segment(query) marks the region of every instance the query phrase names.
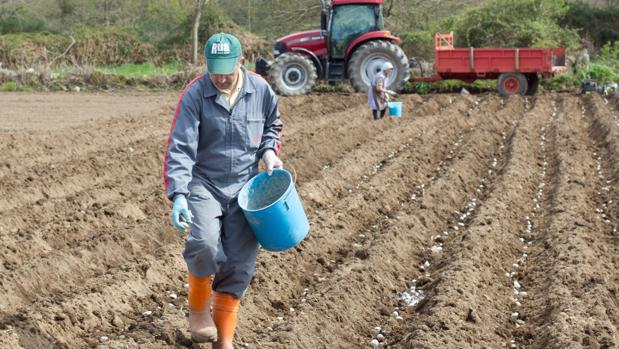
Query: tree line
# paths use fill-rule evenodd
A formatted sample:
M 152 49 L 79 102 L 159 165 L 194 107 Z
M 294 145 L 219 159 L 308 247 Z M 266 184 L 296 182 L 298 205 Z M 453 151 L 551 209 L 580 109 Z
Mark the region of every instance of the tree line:
M 145 60 L 155 56 L 165 59 L 185 59 L 196 62 L 200 57 L 200 47 L 209 35 L 223 29 L 243 35 L 253 53 L 258 54 L 276 38 L 293 32 L 318 28 L 320 21 L 320 0 L 5 0 L 0 3 L 0 48 L 8 56 L 8 50 L 20 46 L 20 40 L 32 40 L 27 37 L 8 37 L 22 33 L 47 33 L 65 37 L 59 46 L 72 43 L 70 38 L 82 33 L 93 32 L 97 34 L 112 32 L 114 38 L 125 39 L 130 37 L 131 44 L 140 43 Z M 619 0 L 570 1 L 562 0 L 487 0 L 481 3 L 475 0 L 384 0 L 383 11 L 387 28 L 403 38 L 405 48 L 409 54 L 429 58 L 433 48 L 432 35 L 438 31 L 455 31 L 458 46 L 588 46 L 594 51 L 619 38 Z M 190 50 L 187 54 L 174 53 L 173 50 Z M 38 35 L 37 40 L 44 41 L 50 39 Z M 54 50 L 63 53 L 64 48 L 59 47 Z M 44 42 L 38 46 L 48 45 Z

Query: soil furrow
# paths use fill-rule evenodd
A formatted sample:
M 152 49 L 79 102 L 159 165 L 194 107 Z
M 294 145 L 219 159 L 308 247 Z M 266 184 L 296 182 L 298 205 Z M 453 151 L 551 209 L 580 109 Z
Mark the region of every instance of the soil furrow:
M 26 282 L 6 282 L 10 285 L 20 284 L 23 296 L 14 296 L 5 301 L 15 307 L 21 304 L 18 300 L 33 301 L 30 295 L 35 294 L 39 297 L 56 292 L 68 280 L 60 274 L 56 277 L 48 278 L 48 285 L 42 293 L 33 292 L 38 288 L 40 276 L 45 274 L 48 264 L 56 264 L 58 270 L 73 270 L 68 279 L 81 279 L 98 274 L 96 269 L 88 268 L 89 263 L 85 263 L 84 258 L 91 258 L 91 254 L 84 255 L 82 251 L 88 247 L 94 236 L 103 236 L 108 234 L 112 237 L 101 245 L 101 249 L 117 250 L 120 246 L 115 241 L 121 241 L 124 245 L 148 247 L 150 237 L 137 234 L 140 239 L 124 238 L 122 226 L 134 224 L 132 220 L 143 221 L 150 217 L 166 217 L 160 211 L 167 208 L 158 195 L 143 194 L 157 191 L 159 185 L 153 185 L 157 180 L 157 175 L 146 180 L 141 173 L 158 164 L 158 159 L 153 157 L 153 162 L 135 166 L 135 176 L 127 176 L 126 179 L 135 179 L 134 183 L 124 181 L 120 187 L 116 180 L 105 181 L 93 188 L 83 190 L 70 196 L 72 200 L 50 200 L 35 206 L 34 219 L 24 219 L 18 223 L 11 215 L 7 215 L 7 226 L 12 226 L 11 230 L 7 232 L 11 239 L 6 241 L 8 249 L 3 266 L 5 273 L 3 280 L 22 281 Z M 129 254 L 117 259 L 101 258 L 107 268 L 116 266 L 140 251 L 139 249 L 125 249 Z M 25 270 L 29 270 L 32 277 L 26 280 L 13 280 Z M 42 222 L 36 210 L 53 211 L 45 214 L 48 222 Z M 138 159 L 145 158 L 148 153 L 156 153 L 148 150 L 131 155 Z M 149 202 L 153 197 L 158 199 L 158 204 L 154 206 Z M 92 229 L 103 229 L 103 233 L 88 233 Z M 26 255 L 18 247 L 28 246 Z M 132 188 L 130 193 L 124 192 L 126 186 Z M 58 222 L 58 217 L 66 217 L 62 222 Z M 34 262 L 28 262 L 28 258 L 36 258 Z M 119 194 L 110 195 L 111 191 Z M 140 162 L 133 161 L 134 166 Z M 58 233 L 65 236 L 61 239 Z
M 372 229 L 368 231 L 356 230 L 371 238 L 366 241 L 357 242 L 355 257 L 338 262 L 341 265 L 330 274 L 323 275 L 325 280 L 318 279 L 309 286 L 305 296 L 307 303 L 287 304 L 280 308 L 279 316 L 284 316 L 284 321 L 275 320 L 272 324 L 273 332 L 258 328 L 258 333 L 248 337 L 240 337 L 249 342 L 259 341 L 262 347 L 288 347 L 311 348 L 329 344 L 331 339 L 350 343 L 356 347 L 367 343 L 363 337 L 368 328 L 367 319 L 379 315 L 376 308 L 371 306 L 380 303 L 385 294 L 392 294 L 401 285 L 405 285 L 406 281 L 401 274 L 403 270 L 410 269 L 410 260 L 405 259 L 406 254 L 417 250 L 425 238 L 414 232 L 414 228 L 420 229 L 428 234 L 434 234 L 424 230 L 426 225 L 433 224 L 452 212 L 441 212 L 446 203 L 455 199 L 449 196 L 435 197 L 438 192 L 475 190 L 476 181 L 474 176 L 466 176 L 464 182 L 456 173 L 475 172 L 479 175 L 486 170 L 477 166 L 492 153 L 492 149 L 496 146 L 492 140 L 497 136 L 495 127 L 503 128 L 501 119 L 493 122 L 481 122 L 463 143 L 461 155 L 446 172 L 445 178 L 439 178 L 427 190 L 419 207 L 429 210 L 413 218 L 403 212 L 395 212 L 383 219 L 388 222 L 379 226 L 380 230 Z M 403 168 L 396 175 L 422 158 L 410 157 L 396 162 Z M 416 189 L 414 187 L 399 199 L 405 209 Z M 305 340 L 308 332 L 317 332 L 321 342 L 309 342 Z M 289 305 L 300 309 L 292 313 L 287 312 Z M 511 111 L 496 113 L 504 116 L 511 115 Z M 333 327 L 322 325 L 326 322 L 337 324 Z M 334 298 L 333 294 L 340 294 L 343 298 Z M 492 112 L 483 115 L 496 117 Z M 435 135 L 429 133 L 429 138 Z M 354 252 L 355 246 L 351 246 Z
M 601 188 L 596 184 L 594 151 L 588 138 L 586 120 L 576 99 L 564 98 L 560 106 L 556 126 L 556 143 L 551 147 L 556 167 L 553 171 L 549 211 L 545 218 L 540 238 L 534 245 L 524 281 L 531 286 L 529 294 L 530 301 L 523 305 L 527 323 L 521 336 L 524 346 L 532 348 L 550 348 L 611 347 L 616 346 L 619 340 L 616 323 L 619 313 L 619 306 L 614 300 L 619 291 L 617 284 L 617 263 L 616 246 L 609 246 L 604 224 L 595 214 L 595 198 Z
M 16 176 L 24 176 L 40 174 L 43 169 L 52 169 L 52 173 L 65 170 L 62 163 L 74 160 L 100 156 L 105 156 L 110 149 L 121 148 L 128 148 L 129 143 L 136 142 L 151 138 L 157 139 L 169 131 L 169 122 L 174 112 L 173 105 L 163 103 L 159 110 L 153 113 L 134 116 L 128 116 L 120 115 L 108 120 L 96 120 L 83 125 L 42 132 L 28 131 L 16 131 L 9 133 L 5 139 L 3 148 L 6 155 L 0 162 L 0 179 L 4 180 Z
M 152 124 L 152 117 L 145 117 L 122 122 L 116 121 L 110 122 L 115 126 L 131 130 L 131 134 L 112 129 L 112 132 L 122 136 L 112 138 L 101 136 L 108 132 L 109 122 L 96 126 L 95 130 L 75 130 L 79 135 L 82 131 L 88 135 L 78 140 L 79 147 L 72 143 L 54 144 L 56 139 L 61 138 L 57 135 L 48 140 L 43 139 L 36 142 L 48 149 L 52 149 L 52 155 L 47 156 L 38 153 L 22 155 L 27 161 L 9 161 L 20 165 L 11 167 L 11 172 L 2 178 L 4 184 L 0 201 L 0 212 L 1 212 L 53 198 L 63 197 L 112 179 L 110 168 L 115 167 L 122 170 L 147 153 L 158 154 L 162 152 L 168 132 L 169 122 L 162 122 L 173 115 L 173 109 L 170 113 L 160 114 L 156 125 Z M 346 113 L 327 119 L 333 126 L 347 127 L 350 119 Z M 312 123 L 307 131 L 313 134 L 320 131 L 320 125 Z M 294 132 L 286 131 L 287 137 L 294 137 Z M 95 145 L 84 147 L 80 145 L 84 143 Z M 22 147 L 19 143 L 11 147 Z M 31 138 L 24 142 L 32 142 Z M 323 139 L 320 134 L 317 139 Z M 101 148 L 105 149 L 102 153 Z
M 105 193 L 116 189 L 118 181 L 114 179 L 105 178 L 110 171 L 105 171 L 111 167 L 119 167 L 114 163 L 126 161 L 134 164 L 133 172 L 136 176 L 126 176 L 135 183 L 124 182 L 122 186 L 134 188 L 134 192 L 144 191 L 137 188 L 144 187 L 143 173 L 157 164 L 152 162 L 135 166 L 138 162 L 132 159 L 145 158 L 147 154 L 156 154 L 151 148 L 157 144 L 151 144 L 147 146 L 140 146 L 141 152 L 132 153 L 130 158 L 125 159 L 122 155 L 110 165 L 109 157 L 106 157 L 103 165 L 96 159 L 97 164 L 88 169 L 95 168 L 102 174 L 95 177 L 95 181 L 87 178 L 86 182 L 90 185 L 94 183 L 92 187 L 83 188 L 73 185 L 64 179 L 59 185 L 77 190 L 75 193 L 71 193 L 59 198 L 48 194 L 49 200 L 37 200 L 36 205 L 31 205 L 30 209 L 34 211 L 41 210 L 53 210 L 54 214 L 42 215 L 48 217 L 48 221 L 43 221 L 39 215 L 35 214 L 35 219 L 27 219 L 16 214 L 18 209 L 14 209 L 10 212 L 6 212 L 4 219 L 0 221 L 11 229 L 6 233 L 24 237 L 20 240 L 33 240 L 28 231 L 35 229 L 45 231 L 52 229 L 57 229 L 57 217 L 67 217 L 67 222 L 80 221 L 83 217 L 74 217 L 75 213 L 80 216 L 80 213 L 89 214 L 94 213 L 95 217 L 113 215 L 114 201 L 127 201 L 125 189 L 121 187 L 116 195 L 105 195 Z M 307 161 L 299 162 L 302 169 L 309 167 L 307 163 L 313 161 L 306 159 Z M 308 175 L 304 172 L 300 172 L 300 179 L 305 180 Z M 133 215 L 145 216 L 137 208 Z M 302 153 L 308 151 L 297 146 L 296 150 Z M 69 241 L 73 241 L 76 235 L 70 234 Z M 36 250 L 30 249 L 30 255 L 36 255 Z M 125 205 L 117 205 L 122 210 Z M 38 185 L 35 187 L 47 187 L 44 185 Z M 346 148 L 340 151 L 345 154 Z M 150 185 L 152 180 L 145 181 Z M 317 143 L 325 143 L 317 139 Z M 122 216 L 128 212 L 120 212 Z M 131 211 L 130 207 L 123 209 Z M 47 190 L 47 194 L 54 190 Z M 41 247 L 46 250 L 45 244 Z M 381 137 L 378 133 L 375 137 Z M 350 139 L 355 143 L 355 139 Z
M 596 201 L 597 205 L 596 211 L 602 220 L 609 225 L 609 229 L 611 237 L 619 237 L 619 198 L 619 190 L 616 185 L 619 181 L 619 141 L 619 111 L 613 111 L 603 102 L 599 96 L 595 95 L 590 98 L 586 98 L 584 101 L 588 109 L 586 112 L 588 116 L 589 124 L 588 128 L 590 137 L 594 143 L 597 149 L 594 155 L 596 162 L 596 170 L 602 191 L 602 195 L 598 196 Z M 616 108 L 619 109 L 619 103 Z
M 65 261 L 64 262 L 65 266 L 68 263 L 67 269 L 70 270 L 71 268 L 69 267 L 73 266 L 76 267 L 81 263 L 72 263 L 76 260 L 69 258 L 69 262 Z M 81 275 L 78 273 L 74 273 L 77 275 L 81 278 L 86 278 L 96 276 L 96 272 L 94 275 Z M 58 255 L 58 263 L 63 263 L 61 260 L 61 255 Z M 79 294 L 79 288 L 75 293 Z M 113 265 L 108 265 L 108 267 L 113 267 Z M 113 250 L 113 246 L 109 246 L 107 247 L 112 247 L 112 251 Z M 76 250 L 80 249 L 78 247 Z M 59 298 L 62 299 L 63 297 Z
M 120 100 L 135 98 L 118 95 L 83 95 L 81 102 L 86 106 L 99 102 L 107 104 L 106 108 L 91 106 L 92 110 L 82 110 L 74 115 L 77 120 L 88 118 L 86 123 L 66 123 L 62 120 L 39 123 L 44 126 L 55 125 L 49 130 L 42 131 L 37 128 L 29 127 L 23 130 L 0 131 L 4 133 L 0 140 L 0 150 L 6 155 L 0 163 L 0 177 L 22 172 L 36 165 L 57 163 L 64 158 L 78 157 L 85 153 L 92 153 L 105 149 L 115 142 L 127 143 L 144 132 L 163 131 L 167 136 L 170 121 L 178 101 L 178 93 L 146 94 L 141 102 L 132 104 L 114 103 L 116 97 Z M 364 100 L 361 95 L 343 96 L 343 102 L 336 99 L 326 99 L 318 95 L 293 98 L 280 98 L 282 116 L 286 122 L 291 124 L 291 128 L 311 126 L 311 121 L 326 113 L 344 111 L 352 105 L 361 104 Z M 56 115 L 61 112 L 70 113 L 63 108 L 51 107 L 42 114 Z M 79 100 L 80 96 L 60 96 L 64 101 Z M 141 103 L 148 106 L 148 114 L 139 113 Z M 12 98 L 8 94 L 7 109 L 11 109 Z M 95 118 L 99 114 L 108 114 L 105 118 Z M 43 113 L 39 109 L 35 115 Z M 14 114 L 9 111 L 8 115 Z M 67 137 L 69 131 L 71 136 Z
M 251 289 L 258 287 L 263 292 L 270 294 L 276 293 L 281 286 L 273 287 L 265 287 L 265 281 L 274 280 L 278 285 L 281 280 L 281 282 L 286 282 L 285 276 L 278 277 L 273 273 L 277 271 L 272 268 L 278 268 L 283 263 L 296 263 L 295 265 L 299 264 L 298 255 L 294 254 L 289 254 L 289 261 L 283 260 L 280 258 L 281 254 L 262 254 L 259 259 L 259 263 L 261 266 L 254 280 L 254 282 L 244 302 L 251 302 L 252 293 Z M 274 313 L 278 311 L 277 309 L 286 299 L 281 300 L 270 297 L 266 299 L 262 298 L 256 301 L 264 307 L 256 317 L 261 318 L 265 316 L 264 320 L 268 320 L 270 317 L 269 313 Z M 301 283 L 298 287 L 292 287 L 293 291 L 297 289 L 301 290 L 303 286 L 313 281 L 304 277 L 300 279 Z M 366 148 L 371 152 L 380 152 L 384 151 L 379 148 L 373 147 Z M 140 336 L 143 331 L 144 330 L 139 328 L 131 335 Z M 175 322 L 184 324 L 184 317 L 175 318 Z M 324 266 L 322 266 L 313 259 L 312 262 L 319 268 L 323 270 Z M 270 258 L 275 258 L 274 263 L 278 264 L 274 266 L 269 265 Z M 260 274 L 263 267 L 268 275 L 263 276 Z M 284 275 L 289 276 L 291 273 L 284 269 Z M 303 193 L 306 185 L 300 187 L 300 191 Z M 334 166 L 335 169 L 339 166 L 340 162 L 337 162 Z M 290 296 L 293 297 L 297 296 L 291 291 Z M 241 318 L 241 325 L 242 327 L 245 319 Z M 377 175 L 382 176 L 382 171 L 378 171 Z M 353 168 L 349 168 L 353 174 L 354 172 Z M 343 200 L 350 200 L 346 196 Z M 304 247 L 304 251 L 308 251 L 308 248 Z M 305 252 L 302 252 L 301 256 L 305 256 Z M 252 318 L 251 321 L 256 321 L 256 318 Z M 414 128 L 412 132 L 418 132 Z M 314 229 L 311 234 L 315 234 Z M 166 324 L 165 328 L 170 328 Z M 310 212 L 312 209 L 310 203 Z M 376 180 L 380 182 L 380 178 Z M 307 241 L 303 243 L 307 245 Z M 289 285 L 287 289 L 291 289 Z M 312 275 L 311 278 L 316 277 Z M 457 107 L 463 107 L 461 105 Z
M 616 183 L 619 178 L 619 105 L 616 98 L 608 101 L 597 95 L 542 94 L 534 99 L 451 95 L 403 95 L 405 116 L 399 119 L 371 121 L 364 94 L 317 94 L 308 96 L 279 98 L 284 127 L 282 156 L 285 164 L 298 173 L 297 186 L 312 226 L 309 235 L 298 247 L 282 253 L 260 253 L 255 276 L 242 305 L 235 345 L 244 348 L 357 348 L 370 347 L 417 348 L 610 348 L 618 345 L 619 309 L 619 243 L 616 231 L 619 211 Z M 0 94 L 0 104 L 9 101 L 0 141 L 0 291 L 0 348 L 193 348 L 187 329 L 186 268 L 181 255 L 184 236 L 169 226 L 169 204 L 162 193 L 161 160 L 178 94 L 151 95 L 29 94 Z
M 463 224 L 458 231 L 445 227 L 446 236 L 439 232 L 431 252 L 425 258 L 432 266 L 424 270 L 425 274 L 412 275 L 417 279 L 414 290 L 426 297 L 414 306 L 415 311 L 410 315 L 404 315 L 404 324 L 396 328 L 395 343 L 409 348 L 459 348 L 464 343 L 471 347 L 504 347 L 510 338 L 510 314 L 512 306 L 512 295 L 511 282 L 505 275 L 515 259 L 520 258 L 518 234 L 513 227 L 522 225 L 525 215 L 531 208 L 530 194 L 535 188 L 536 147 L 537 139 L 535 135 L 544 119 L 539 117 L 545 113 L 547 103 L 538 100 L 534 108 L 522 116 L 513 115 L 520 119 L 505 139 L 505 155 L 496 161 L 497 173 L 480 182 L 481 195 L 458 214 L 466 213 L 460 219 Z M 399 304 L 407 311 L 407 304 Z

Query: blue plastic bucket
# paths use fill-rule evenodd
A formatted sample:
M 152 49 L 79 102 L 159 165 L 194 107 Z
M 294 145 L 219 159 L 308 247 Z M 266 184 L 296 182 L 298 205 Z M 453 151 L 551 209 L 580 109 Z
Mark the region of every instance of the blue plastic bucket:
M 391 116 L 398 117 L 398 118 L 402 116 L 402 102 L 388 102 L 389 115 Z
M 305 238 L 309 230 L 309 223 L 294 184 L 292 176 L 288 171 L 281 169 L 275 169 L 270 177 L 265 171 L 259 174 L 246 183 L 239 193 L 238 202 L 257 239 L 264 249 L 271 251 L 281 251 L 293 247 Z

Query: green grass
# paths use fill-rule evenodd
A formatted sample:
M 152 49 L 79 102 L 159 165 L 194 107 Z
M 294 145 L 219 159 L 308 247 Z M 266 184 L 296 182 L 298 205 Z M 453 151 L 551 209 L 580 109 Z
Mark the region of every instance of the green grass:
M 186 65 L 182 63 L 171 63 L 161 66 L 155 66 L 149 63 L 145 63 L 143 64 L 126 64 L 119 66 L 101 66 L 94 68 L 98 71 L 108 74 L 113 74 L 131 77 L 159 75 L 164 75 L 176 73 L 186 68 Z M 255 64 L 253 63 L 246 62 L 244 66 L 249 70 L 255 70 Z
M 187 66 L 182 63 L 171 63 L 161 66 L 156 66 L 150 63 L 145 63 L 141 64 L 127 64 L 116 66 L 95 66 L 93 71 L 106 74 L 122 76 L 128 78 L 139 78 L 146 77 L 146 78 L 158 75 L 169 75 L 183 71 Z M 62 78 L 68 74 L 81 72 L 85 69 L 75 66 L 58 66 L 53 68 L 51 74 L 52 78 Z
M 147 76 L 157 75 L 172 74 L 180 71 L 183 69 L 183 65 L 179 63 L 163 65 L 158 67 L 148 63 L 142 64 L 126 64 L 118 66 L 101 66 L 96 68 L 96 70 L 107 74 L 123 75 L 128 77 Z
M 6 82 L 0 85 L 0 91 L 7 92 L 13 92 L 18 91 L 18 85 L 14 82 Z
M 470 84 L 464 82 L 459 80 L 441 80 L 433 83 L 427 82 L 405 82 L 404 93 L 416 93 L 420 94 L 437 93 L 452 93 L 461 91 L 462 87 L 466 89 L 470 92 L 484 92 L 496 90 L 496 80 L 477 80 Z

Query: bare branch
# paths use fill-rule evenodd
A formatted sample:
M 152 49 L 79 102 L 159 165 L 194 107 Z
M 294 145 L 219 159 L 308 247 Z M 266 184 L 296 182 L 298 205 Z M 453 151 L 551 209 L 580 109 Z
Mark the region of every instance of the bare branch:
M 47 68 L 48 68 L 56 61 L 61 58 L 66 56 L 71 49 L 76 43 L 76 41 L 72 35 L 69 35 L 72 41 L 70 45 L 66 48 L 64 52 L 53 59 L 47 64 Z

